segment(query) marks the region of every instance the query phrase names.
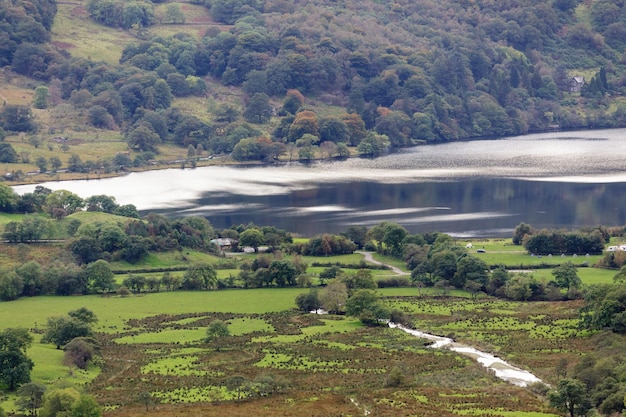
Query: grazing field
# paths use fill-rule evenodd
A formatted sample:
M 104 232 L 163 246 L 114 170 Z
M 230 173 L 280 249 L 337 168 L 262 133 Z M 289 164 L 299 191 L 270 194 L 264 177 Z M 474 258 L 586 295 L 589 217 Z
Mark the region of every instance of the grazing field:
M 142 416 L 156 413 L 160 415 L 247 416 L 417 415 L 427 416 L 486 415 L 511 416 L 556 416 L 543 397 L 533 389 L 516 387 L 498 379 L 468 357 L 428 347 L 429 342 L 386 327 L 366 327 L 353 317 L 301 313 L 295 310 L 295 296 L 310 291 L 304 287 L 144 293 L 128 296 L 124 295 L 22 298 L 12 302 L 0 302 L 0 328 L 24 327 L 32 330 L 36 340 L 28 353 L 35 363 L 32 379 L 52 387 L 60 382 L 82 385 L 97 398 L 108 416 Z M 579 310 L 583 301 L 545 302 L 514 302 L 483 296 L 474 297 L 462 290 L 450 290 L 445 297 L 435 288 L 384 288 L 377 291 L 388 308 L 403 311 L 415 327 L 496 354 L 512 364 L 531 371 L 546 383 L 555 384 L 562 361 L 574 366 L 585 352 L 594 351 L 595 336 L 579 329 Z M 62 365 L 62 351 L 38 342 L 48 318 L 82 307 L 90 308 L 99 319 L 95 326 L 101 345 L 99 366 L 91 365 L 85 372 Z M 137 265 L 112 261 L 114 270 L 145 271 L 161 268 L 182 268 L 173 274 L 183 276 L 185 266 L 195 262 L 208 262 L 216 266 L 219 279 L 238 276 L 236 265 L 259 255 L 247 254 L 225 259 L 196 251 L 187 250 L 153 254 Z M 362 253 L 335 257 L 302 257 L 315 281 L 325 267 L 311 267 L 313 263 L 361 264 L 366 259 Z M 505 240 L 484 242 L 486 254 L 501 259 L 529 256 Z M 589 267 L 577 269 L 584 284 L 611 283 L 616 272 Z M 205 342 L 206 330 L 215 319 L 226 322 L 231 335 Z M 31 245 L 33 257 L 52 257 L 61 244 Z M 116 220 L 95 212 L 75 215 L 85 224 Z M 552 268 L 528 270 L 536 279 L 547 282 L 552 279 Z M 402 262 L 374 254 L 375 260 L 406 270 Z M 6 245 L 0 257 L 17 258 L 17 246 Z M 2 406 L 9 411 L 16 410 L 14 395 L 4 398 Z M 375 278 L 393 275 L 393 270 L 372 270 Z M 142 276 L 161 278 L 162 272 L 140 272 Z M 129 275 L 122 272 L 115 277 L 118 284 Z
M 106 415 L 135 416 L 157 412 L 161 415 L 248 415 L 256 409 L 255 415 L 357 415 L 368 411 L 373 415 L 442 415 L 475 414 L 485 410 L 500 410 L 507 415 L 554 416 L 541 398 L 528 389 L 519 388 L 498 380 L 473 361 L 449 352 L 430 349 L 427 342 L 387 327 L 367 328 L 351 317 L 304 314 L 292 310 L 294 297 L 303 290 L 262 290 L 165 293 L 126 297 L 41 297 L 0 304 L 3 326 L 40 327 L 48 316 L 86 305 L 98 315 L 102 342 L 103 366 L 99 374 L 77 375 L 75 380 L 79 382 L 95 376 L 89 388 L 106 408 Z M 537 373 L 548 382 L 552 379 L 557 360 L 564 355 L 576 356 L 588 341 L 575 330 L 576 303 L 542 303 L 534 305 L 490 300 L 473 301 L 466 298 L 437 298 L 415 295 L 415 288 L 380 291 L 388 304 L 406 311 L 417 325 L 439 334 L 454 334 L 458 340 L 486 347 Z M 39 369 L 34 377 L 48 383 L 54 378 L 67 376 L 67 369 L 53 364 L 60 362 L 60 353 L 51 346 L 36 344 L 30 351 Z M 229 324 L 231 335 L 210 343 L 203 342 L 206 326 L 217 318 Z M 238 390 L 232 386 L 234 377 L 240 377 L 261 394 L 255 399 L 238 399 Z M 147 413 L 139 399 L 142 393 L 150 393 L 152 400 Z M 555 322 L 564 330 L 556 332 L 550 326 Z M 400 375 L 399 382 L 391 378 L 392 373 Z M 10 315 L 17 310 L 25 314 Z

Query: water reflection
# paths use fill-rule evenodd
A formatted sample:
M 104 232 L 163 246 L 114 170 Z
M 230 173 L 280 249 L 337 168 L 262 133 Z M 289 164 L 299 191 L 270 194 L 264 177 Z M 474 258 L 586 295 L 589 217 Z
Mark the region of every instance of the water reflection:
M 207 216 L 215 226 L 221 228 L 240 223 L 270 224 L 305 235 L 341 230 L 352 224 L 372 225 L 381 221 L 396 221 L 414 232 L 438 230 L 459 235 L 509 235 L 517 223 L 524 221 L 536 227 L 576 227 L 601 224 L 618 225 L 625 223 L 626 169 L 622 157 L 626 152 L 625 129 L 533 135 L 498 140 L 463 142 L 414 148 L 373 160 L 357 158 L 339 162 L 323 162 L 310 165 L 292 164 L 276 166 L 234 167 L 210 167 L 191 170 L 170 170 L 131 174 L 122 178 L 43 184 L 52 189 L 67 189 L 85 197 L 95 194 L 114 195 L 121 204 L 133 203 L 143 212 L 156 211 L 173 216 L 199 214 Z M 15 187 L 19 193 L 32 190 L 34 186 Z

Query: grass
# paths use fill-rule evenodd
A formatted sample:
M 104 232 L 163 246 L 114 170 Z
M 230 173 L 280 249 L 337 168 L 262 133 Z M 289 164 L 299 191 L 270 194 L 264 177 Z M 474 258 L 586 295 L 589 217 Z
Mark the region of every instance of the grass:
M 584 285 L 607 284 L 613 284 L 613 278 L 618 271 L 590 267 L 588 268 L 577 268 L 578 274 L 581 280 Z M 552 273 L 553 269 L 538 269 L 532 271 L 531 274 L 538 280 L 547 282 L 554 279 Z
M 173 404 L 187 404 L 186 415 L 212 401 L 222 415 L 237 415 L 248 406 L 301 414 L 308 404 L 319 407 L 334 395 L 349 396 L 376 415 L 392 415 L 409 410 L 418 416 L 432 409 L 442 416 L 446 413 L 476 415 L 485 410 L 510 410 L 510 415 L 549 416 L 542 401 L 495 379 L 470 360 L 448 352 L 424 348 L 428 343 L 391 328 L 366 328 L 355 318 L 301 314 L 294 311 L 296 295 L 309 289 L 266 289 L 152 293 L 129 296 L 38 297 L 0 303 L 0 328 L 21 326 L 41 330 L 47 317 L 85 306 L 98 316 L 97 330 L 114 343 L 104 344 L 105 365 L 99 376 L 95 369 L 85 373 L 74 371 L 70 381 L 81 385 L 89 382 L 99 401 L 127 416 L 132 416 L 133 393 L 148 392 L 160 403 L 159 407 L 165 417 L 181 411 Z M 550 381 L 559 358 L 566 356 L 575 361 L 586 349 L 593 349 L 593 343 L 578 328 L 577 310 L 581 302 L 539 303 L 513 302 L 486 297 L 473 300 L 463 291 L 453 290 L 448 297 L 431 297 L 437 291 L 412 287 L 378 289 L 378 293 L 390 307 L 404 311 L 418 327 L 498 354 Z M 284 393 L 240 403 L 225 386 L 230 375 L 242 375 L 250 380 L 267 374 L 278 375 L 289 380 L 291 388 Z M 61 365 L 62 353 L 51 346 L 36 343 L 29 352 L 36 363 L 33 379 L 49 384 L 69 378 L 68 368 Z M 179 266 L 191 261 L 206 260 L 218 264 L 220 258 L 192 251 L 153 254 L 137 268 Z M 218 351 L 213 343 L 202 343 L 208 323 L 218 318 L 227 322 L 231 333 Z M 386 376 L 396 364 L 411 375 L 408 386 L 393 390 L 385 389 Z M 590 268 L 578 268 L 584 284 L 611 282 L 614 272 Z M 330 260 L 346 263 L 358 263 L 364 256 L 356 254 L 329 258 L 304 258 L 309 263 Z M 119 219 L 97 213 L 85 213 L 78 216 L 85 223 L 114 222 Z M 489 252 L 505 247 L 501 256 L 518 255 L 503 242 L 485 242 Z M 333 403 L 333 410 L 347 415 L 356 412 L 352 403 Z M 533 270 L 534 276 L 541 280 L 551 280 L 551 269 Z M 220 269 L 217 274 L 223 279 L 239 274 L 237 269 Z M 310 267 L 308 273 L 318 273 L 324 268 Z M 140 273 L 145 276 L 161 277 L 162 273 Z M 515 406 L 510 406 L 510 398 L 516 398 Z M 128 267 L 122 263 L 114 263 L 115 267 Z
M 538 400 L 525 397 L 524 391 L 495 380 L 473 362 L 453 354 L 424 348 L 425 343 L 396 330 L 385 328 L 366 328 L 356 318 L 308 315 L 285 311 L 292 309 L 295 296 L 304 289 L 274 289 L 265 290 L 159 293 L 135 297 L 43 297 L 0 303 L 0 315 L 11 319 L 1 325 L 34 327 L 50 315 L 86 305 L 100 317 L 98 328 L 116 338 L 116 343 L 105 345 L 106 366 L 92 384 L 98 399 L 126 415 L 139 392 L 148 391 L 159 403 L 160 413 L 169 417 L 169 404 L 188 404 L 185 414 L 212 401 L 221 415 L 236 415 L 235 407 L 254 406 L 257 410 L 267 406 L 277 411 L 295 410 L 297 416 L 308 403 L 320 408 L 332 395 L 349 396 L 377 415 L 391 415 L 410 410 L 416 416 L 433 409 L 442 414 L 503 409 L 520 412 L 512 415 L 547 416 Z M 579 335 L 554 329 L 568 329 L 577 324 L 565 310 L 554 309 L 567 303 L 518 303 L 499 300 L 442 299 L 417 296 L 416 288 L 393 288 L 378 291 L 392 306 L 403 308 L 420 326 L 442 333 L 454 332 L 459 339 L 490 347 L 493 351 L 517 353 L 516 362 L 530 367 L 537 355 L 529 347 L 540 349 L 543 358 L 557 358 L 561 348 Z M 237 397 L 224 386 L 231 375 L 241 375 L 250 379 L 267 374 L 278 375 L 288 379 L 291 387 L 285 393 L 241 403 L 228 401 Z M 48 381 L 67 377 L 67 368 L 60 365 L 60 352 L 49 345 L 37 345 L 32 348 L 36 364 L 35 379 Z M 207 323 L 218 317 L 229 323 L 231 335 L 221 351 L 201 343 Z M 390 390 L 384 387 L 387 373 L 397 364 L 414 377 L 408 386 Z M 354 413 L 354 405 L 333 404 L 333 410 L 346 414 Z M 456 399 L 466 399 L 472 398 L 461 407 Z M 26 314 L 10 315 L 9 311 L 20 311 Z M 535 340 L 532 344 L 520 340 Z M 511 404 L 510 398 L 520 399 Z
M 272 325 L 265 320 L 258 318 L 236 318 L 228 321 L 228 328 L 232 336 L 240 336 L 246 334 L 257 332 L 272 332 L 275 330 Z
M 220 260 L 220 258 L 204 252 L 188 249 L 181 251 L 159 252 L 151 252 L 145 259 L 133 264 L 123 261 L 114 261 L 110 262 L 112 270 L 134 270 L 152 268 L 160 268 L 183 267 L 195 263 L 201 263 L 205 262 L 211 264 L 217 264 Z
M 120 331 L 125 327 L 128 320 L 161 314 L 172 314 L 218 312 L 228 312 L 246 314 L 276 312 L 295 308 L 294 300 L 297 295 L 308 290 L 295 288 L 273 289 L 229 290 L 202 292 L 163 292 L 140 296 L 118 297 L 120 296 L 104 297 L 93 295 L 88 296 L 66 297 L 45 296 L 30 298 L 23 298 L 9 302 L 0 302 L 0 317 L 4 317 L 0 324 L 0 329 L 12 327 L 40 328 L 45 325 L 47 317 L 55 315 L 62 315 L 71 310 L 86 307 L 93 311 L 99 319 L 96 330 L 113 333 Z M 20 310 L 20 314 L 14 313 Z
M 18 214 L 0 213 L 0 226 L 2 226 L 8 223 L 13 222 L 17 222 L 21 221 L 24 217 L 24 215 L 22 214 Z
M 126 344 L 185 344 L 199 342 L 206 336 L 206 329 L 196 328 L 194 329 L 169 329 L 156 332 L 143 332 L 137 335 L 127 336 L 115 339 L 115 343 Z
M 124 45 L 137 40 L 131 33 L 97 24 L 90 19 L 85 8 L 86 0 L 63 4 L 59 4 L 57 14 L 52 27 L 52 41 L 56 46 L 66 50 L 76 57 L 97 61 L 102 61 L 112 64 L 118 64 Z
M 409 272 L 406 267 L 406 263 L 401 260 L 388 256 L 384 256 L 377 253 L 373 253 L 372 255 L 373 259 L 374 259 L 384 264 L 391 265 L 396 267 L 402 270 L 402 271 Z

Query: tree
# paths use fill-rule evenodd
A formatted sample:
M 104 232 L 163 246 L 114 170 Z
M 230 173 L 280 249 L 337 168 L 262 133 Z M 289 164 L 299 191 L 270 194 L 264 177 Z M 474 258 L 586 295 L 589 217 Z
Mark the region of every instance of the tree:
M 22 278 L 17 275 L 14 271 L 0 271 L 0 301 L 8 301 L 13 300 L 18 298 L 22 295 L 23 287 L 24 287 L 23 283 Z
M 11 105 L 9 104 L 2 107 L 0 111 L 0 126 L 2 126 L 4 130 L 19 132 L 34 132 L 38 129 L 31 110 L 28 106 L 22 105 Z
M 583 416 L 592 408 L 592 404 L 587 396 L 585 383 L 575 379 L 567 378 L 559 381 L 557 389 L 549 394 L 550 405 L 563 412 L 568 413 L 570 417 Z
M 323 289 L 320 295 L 320 304 L 323 309 L 332 314 L 337 314 L 343 311 L 348 296 L 348 292 L 345 283 L 338 281 L 332 281 Z
M 192 290 L 197 289 L 202 289 L 207 290 L 214 287 L 217 282 L 217 274 L 212 265 L 205 263 L 198 263 L 190 266 L 188 270 L 185 273 L 182 284 L 183 288 Z
M 38 149 L 40 145 L 41 147 L 42 142 L 41 138 L 38 136 L 33 136 L 30 136 L 28 140 L 29 144 L 33 146 L 36 149 Z
M 295 302 L 299 310 L 305 312 L 317 311 L 320 307 L 320 301 L 318 291 L 315 289 L 311 289 L 308 293 L 304 293 L 300 294 L 296 297 Z
M 389 312 L 372 290 L 362 289 L 355 292 L 345 303 L 346 314 L 350 316 L 357 317 L 365 324 L 371 326 L 381 325 L 384 319 L 389 319 Z
M 116 125 L 112 115 L 108 112 L 106 108 L 100 105 L 94 105 L 89 108 L 88 115 L 88 122 L 95 127 L 99 128 L 108 129 L 114 129 Z
M 97 322 L 98 320 L 97 316 L 90 310 L 85 307 L 81 307 L 81 308 L 74 310 L 68 312 L 68 316 L 78 320 L 83 323 L 90 325 Z
M 345 141 L 353 146 L 356 146 L 366 137 L 367 133 L 364 121 L 357 113 L 353 113 L 341 115 L 341 118 L 346 125 L 349 131 L 349 141 Z
M 243 115 L 246 121 L 253 123 L 263 124 L 269 121 L 271 117 L 272 113 L 272 106 L 270 105 L 269 98 L 266 93 L 255 93 L 251 98 L 246 108 L 243 113 Z
M 394 366 L 388 374 L 386 383 L 386 387 L 400 387 L 405 385 L 408 379 L 406 374 L 399 366 Z
M 118 206 L 116 202 L 115 197 L 104 195 L 93 195 L 84 200 L 87 207 L 87 211 L 94 211 L 110 213 L 114 213 Z M 118 229 L 118 226 L 113 226 Z
M 221 103 L 215 112 L 216 121 L 220 122 L 231 123 L 237 120 L 239 116 L 239 111 L 237 107 L 232 104 L 228 103 Z
M 41 156 L 36 159 L 36 164 L 39 169 L 40 173 L 44 173 L 47 171 L 48 163 L 47 159 L 45 157 Z
M 229 391 L 237 391 L 237 401 L 241 400 L 241 395 L 244 387 L 249 381 L 244 377 L 240 375 L 236 375 L 229 378 L 226 383 L 226 386 Z
M 521 245 L 525 236 L 531 234 L 533 230 L 531 226 L 522 222 L 522 223 L 518 224 L 515 229 L 514 232 L 512 240 L 514 245 Z
M 13 163 L 17 162 L 17 154 L 11 144 L 7 143 L 0 143 L 0 162 L 5 163 Z
M 88 364 L 93 358 L 95 354 L 95 345 L 92 339 L 84 337 L 78 337 L 73 339 L 64 346 L 64 358 L 63 362 L 68 366 L 75 366 L 80 369 L 86 369 Z
M 66 190 L 58 190 L 49 194 L 46 198 L 46 203 L 45 203 L 47 212 L 56 217 L 63 217 L 73 213 L 83 208 L 84 206 L 84 200 L 77 195 Z
M 91 329 L 89 324 L 69 316 L 58 316 L 54 317 L 49 317 L 46 330 L 41 340 L 42 343 L 50 343 L 55 344 L 57 349 L 59 349 L 75 338 L 80 337 L 88 337 L 91 333 Z
M 131 235 L 126 240 L 122 252 L 122 258 L 129 263 L 135 263 L 143 259 L 148 255 L 149 243 L 149 239 L 141 236 Z M 127 212 L 127 217 L 139 217 L 135 208 L 133 216 L 128 216 L 132 212 Z M 122 215 L 119 209 L 115 214 Z
M 165 23 L 176 24 L 184 24 L 186 19 L 179 5 L 177 4 L 169 4 L 166 9 L 165 16 Z
M 282 109 L 286 112 L 291 114 L 295 114 L 302 106 L 304 102 L 304 97 L 298 90 L 292 89 L 287 91 L 285 99 L 283 103 Z
M 465 283 L 463 288 L 471 294 L 472 298 L 473 299 L 477 299 L 476 298 L 479 293 L 483 288 L 483 284 L 479 282 L 471 280 L 467 280 Z
M 46 386 L 32 381 L 21 386 L 17 391 L 18 397 L 16 404 L 20 409 L 28 411 L 31 416 L 37 416 L 37 411 L 43 404 L 43 397 L 46 390 Z
M 44 397 L 44 402 L 43 407 L 40 413 L 40 417 L 46 417 L 69 416 L 74 417 L 71 413 L 74 406 L 78 401 L 80 397 L 80 393 L 74 388 L 62 388 L 48 391 Z
M 18 203 L 20 196 L 10 187 L 4 183 L 0 183 L 0 212 L 10 213 L 14 212 L 17 208 Z
M 36 261 L 29 261 L 19 266 L 15 271 L 22 279 L 23 286 L 23 294 L 29 296 L 40 295 L 44 290 L 44 273 L 40 264 Z
M 101 417 L 102 414 L 101 409 L 93 397 L 82 394 L 79 398 L 73 405 L 69 417 Z
M 221 347 L 219 341 L 225 337 L 230 336 L 230 331 L 227 324 L 221 320 L 213 320 L 209 325 L 206 332 L 206 336 L 204 340 L 207 343 L 213 343 L 217 345 L 217 350 L 219 351 Z
M 44 109 L 48 107 L 48 100 L 49 94 L 48 87 L 44 86 L 37 86 L 35 90 L 33 98 L 33 107 L 40 109 Z
M 139 294 L 146 285 L 146 281 L 145 277 L 138 275 L 131 274 L 123 280 L 123 286 L 131 290 L 134 294 Z
M 52 169 L 52 172 L 57 172 L 57 171 L 62 165 L 61 159 L 55 156 L 51 156 L 53 157 L 50 157 L 49 162 Z
M 104 260 L 100 259 L 87 265 L 85 269 L 85 274 L 90 283 L 90 288 L 95 291 L 101 293 L 110 292 L 115 289 L 115 277 L 108 262 Z
M 277 286 L 282 287 L 287 285 L 291 286 L 295 285 L 295 280 L 297 275 L 297 271 L 292 262 L 284 260 L 275 260 L 271 262 L 268 269 L 271 279 L 275 282 Z
M 30 372 L 33 367 L 33 362 L 27 357 L 26 352 L 32 343 L 33 339 L 27 329 L 19 328 L 9 328 L 0 332 L 0 384 L 6 387 L 9 391 L 13 391 L 23 384 L 30 382 Z
M 504 292 L 507 298 L 518 301 L 527 301 L 533 296 L 533 292 L 531 286 L 533 281 L 531 277 L 523 274 L 518 274 L 511 277 L 506 283 L 505 287 Z
M 373 289 L 378 288 L 372 273 L 370 269 L 361 269 L 353 273 L 347 274 L 343 279 L 349 294 L 353 294 L 356 290 L 365 289 Z
M 70 250 L 76 259 L 78 263 L 86 264 L 94 262 L 100 258 L 102 254 L 102 249 L 98 240 L 93 237 L 87 236 L 81 236 L 70 242 L 69 246 Z
M 569 261 L 562 264 L 558 267 L 553 270 L 551 274 L 555 277 L 555 281 L 558 287 L 562 288 L 566 288 L 568 290 L 571 288 L 579 288 L 582 284 L 581 280 L 577 273 L 577 269 L 571 261 Z
M 145 392 L 141 392 L 138 397 L 140 402 L 145 405 L 146 410 L 144 411 L 149 411 L 149 406 L 152 402 L 152 398 L 151 393 L 143 391 Z
M 451 280 L 451 284 L 458 288 L 463 288 L 467 281 L 472 281 L 481 285 L 481 287 L 485 287 L 488 283 L 489 279 L 488 272 L 489 268 L 484 261 L 474 256 L 468 255 L 460 259 L 457 264 L 457 268 L 455 273 Z
M 142 123 L 141 125 L 132 130 L 127 139 L 129 147 L 140 152 L 151 152 L 158 153 L 158 149 L 157 145 L 161 142 L 159 135 L 154 131 L 152 127 Z
M 290 127 L 287 136 L 290 141 L 295 141 L 303 137 L 308 134 L 313 136 L 316 139 L 312 139 L 312 144 L 319 142 L 319 121 L 316 113 L 310 110 L 303 110 L 296 114 L 295 118 Z
M 384 233 L 382 239 L 383 243 L 390 249 L 392 255 L 398 257 L 401 255 L 401 248 L 403 239 L 408 235 L 408 233 L 405 228 L 401 226 L 396 223 L 386 223 L 384 227 Z
M 255 228 L 249 228 L 242 232 L 239 237 L 239 243 L 241 247 L 252 247 L 256 253 L 258 253 L 258 249 L 264 242 L 264 236 L 263 232 L 259 229 Z

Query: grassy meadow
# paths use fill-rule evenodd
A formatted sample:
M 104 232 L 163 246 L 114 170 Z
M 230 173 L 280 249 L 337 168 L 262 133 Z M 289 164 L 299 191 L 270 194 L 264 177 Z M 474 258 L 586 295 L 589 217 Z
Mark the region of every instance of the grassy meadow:
M 368 410 L 374 415 L 400 415 L 404 412 L 421 415 L 457 415 L 461 412 L 474 413 L 499 410 L 510 415 L 550 416 L 554 415 L 532 391 L 504 383 L 483 370 L 477 363 L 449 352 L 428 349 L 428 342 L 385 327 L 367 328 L 354 318 L 304 314 L 293 311 L 293 299 L 302 289 L 267 289 L 164 293 L 125 297 L 43 297 L 0 303 L 3 327 L 22 326 L 40 328 L 46 317 L 83 306 L 92 309 L 101 318 L 96 329 L 101 332 L 103 365 L 101 369 L 72 375 L 74 384 L 90 381 L 88 387 L 105 407 L 107 415 L 148 415 L 158 409 L 159 415 L 247 415 L 254 410 L 268 410 L 266 415 L 329 415 L 328 410 L 354 415 Z M 379 291 L 391 306 L 402 309 L 414 319 L 417 325 L 439 334 L 454 335 L 458 340 L 486 347 L 519 365 L 530 368 L 546 381 L 550 380 L 558 359 L 564 355 L 578 355 L 585 347 L 586 339 L 575 331 L 576 305 L 571 303 L 520 303 L 452 297 L 445 300 L 416 294 L 416 288 Z M 68 369 L 60 364 L 61 353 L 52 346 L 35 343 L 29 352 L 36 363 L 34 379 L 52 385 L 55 380 L 69 378 Z M 242 376 L 251 381 L 269 375 L 284 382 L 289 386 L 269 396 L 251 400 L 237 400 L 236 393 L 226 388 L 230 377 Z M 206 326 L 216 318 L 229 323 L 231 335 L 216 343 L 203 343 Z M 401 386 L 389 387 L 388 374 L 397 366 L 405 376 Z M 147 413 L 138 399 L 143 392 L 150 393 L 154 402 Z M 550 321 L 558 321 L 560 332 L 551 328 Z M 471 403 L 454 399 L 473 397 Z
M 108 416 L 141 416 L 156 413 L 165 416 L 195 415 L 212 416 L 284 415 L 288 416 L 371 415 L 451 416 L 456 415 L 555 416 L 543 397 L 528 388 L 515 387 L 496 378 L 471 359 L 449 352 L 428 348 L 429 342 L 386 327 L 368 328 L 352 317 L 303 314 L 295 311 L 295 297 L 309 289 L 296 288 L 144 293 L 126 296 L 35 297 L 0 303 L 0 328 L 27 327 L 37 338 L 28 353 L 35 363 L 32 378 L 51 387 L 63 381 L 83 386 L 96 396 Z M 594 336 L 578 330 L 579 301 L 522 303 L 483 297 L 472 299 L 467 292 L 455 290 L 440 298 L 432 288 L 385 288 L 377 291 L 388 306 L 405 312 L 417 328 L 489 351 L 533 373 L 547 383 L 555 384 L 560 361 L 575 364 L 583 353 L 594 349 Z M 62 352 L 51 346 L 38 343 L 47 318 L 86 306 L 100 318 L 95 328 L 101 342 L 100 367 L 90 366 L 87 371 L 71 370 L 62 364 Z M 184 265 L 202 260 L 217 265 L 224 259 L 193 251 L 153 254 L 134 268 L 143 270 Z M 508 240 L 488 240 L 475 243 L 494 259 L 497 264 L 531 258 Z M 262 387 L 261 381 L 273 381 L 273 392 L 244 400 L 230 382 L 239 377 L 251 387 Z M 615 272 L 588 267 L 577 269 L 585 285 L 611 282 Z M 230 335 L 212 342 L 204 342 L 207 325 L 218 318 L 229 325 Z M 308 264 L 334 262 L 357 264 L 366 259 L 362 253 L 335 257 L 303 257 Z M 540 280 L 551 280 L 551 268 L 530 271 Z M 375 254 L 375 260 L 405 269 L 404 264 Z M 218 269 L 218 278 L 238 275 L 237 268 Z M 1 407 L 15 411 L 14 397 L 5 397 Z M 392 271 L 374 271 L 375 278 L 393 275 Z M 309 267 L 307 272 L 315 277 L 324 267 Z M 128 264 L 112 262 L 114 269 L 131 268 Z M 235 263 L 257 255 L 246 254 L 235 258 Z M 116 276 L 117 283 L 126 278 L 127 273 Z M 141 275 L 161 277 L 160 271 Z M 150 403 L 140 400 L 148 395 Z M 55 246 L 47 245 L 43 253 Z
M 369 412 L 373 415 L 478 415 L 482 414 L 544 416 L 554 415 L 546 406 L 545 399 L 528 389 L 511 386 L 483 370 L 480 365 L 465 357 L 428 348 L 429 342 L 386 327 L 368 328 L 352 317 L 303 314 L 295 310 L 295 297 L 309 290 L 302 288 L 267 288 L 143 293 L 134 295 L 45 296 L 0 303 L 0 328 L 23 327 L 31 330 L 36 339 L 28 353 L 35 363 L 32 379 L 50 386 L 69 383 L 85 386 L 111 416 L 146 415 L 158 411 L 161 416 L 188 415 L 357 415 Z M 555 384 L 557 364 L 564 358 L 574 364 L 582 353 L 593 349 L 593 337 L 578 330 L 578 311 L 581 301 L 524 303 L 499 300 L 484 296 L 473 299 L 466 291 L 453 290 L 444 298 L 434 288 L 382 288 L 377 291 L 389 308 L 401 309 L 418 328 L 492 352 L 536 374 L 547 383 Z M 94 325 L 101 343 L 100 361 L 83 372 L 63 365 L 62 351 L 38 342 L 49 318 L 82 307 L 90 308 L 100 320 Z M 240 263 L 253 260 L 258 254 L 243 254 L 225 258 L 187 249 L 180 251 L 154 252 L 136 265 L 111 259 L 118 285 L 132 273 L 161 279 L 163 269 L 173 269 L 172 275 L 181 277 L 189 264 L 205 261 L 215 266 L 220 280 L 238 276 Z M 472 240 L 473 248 L 467 251 L 491 264 L 528 265 L 534 259 L 508 239 Z M 367 260 L 362 252 L 349 255 L 326 257 L 300 257 L 315 285 L 325 267 L 312 264 L 361 264 Z M 268 378 L 275 381 L 275 392 L 244 400 L 230 386 L 232 377 L 242 377 L 250 387 L 257 387 Z M 124 222 L 126 218 L 95 212 L 78 212 L 61 221 L 80 220 L 83 225 Z M 615 271 L 580 266 L 578 272 L 584 284 L 611 283 Z M 54 259 L 65 247 L 61 243 L 29 245 L 28 260 Z M 205 343 L 206 327 L 216 318 L 227 322 L 231 335 L 217 342 Z M 17 245 L 0 244 L 0 263 L 15 266 L 21 255 Z M 372 253 L 373 259 L 408 272 L 402 261 Z M 552 268 L 544 264 L 542 269 L 524 270 L 541 280 L 550 281 Z M 15 411 L 15 395 L 2 398 L 2 408 Z M 371 270 L 376 280 L 396 275 L 392 270 Z M 22 218 L 18 215 L 0 215 L 0 225 Z M 599 257 L 577 257 L 578 261 L 593 264 Z M 139 398 L 148 395 L 152 399 L 147 410 Z M 563 257 L 543 258 L 556 266 Z M 400 375 L 400 381 L 390 382 L 392 372 Z M 57 239 L 67 238 L 59 231 Z M 64 231 L 64 223 L 55 227 Z M 478 247 L 486 253 L 475 253 Z

